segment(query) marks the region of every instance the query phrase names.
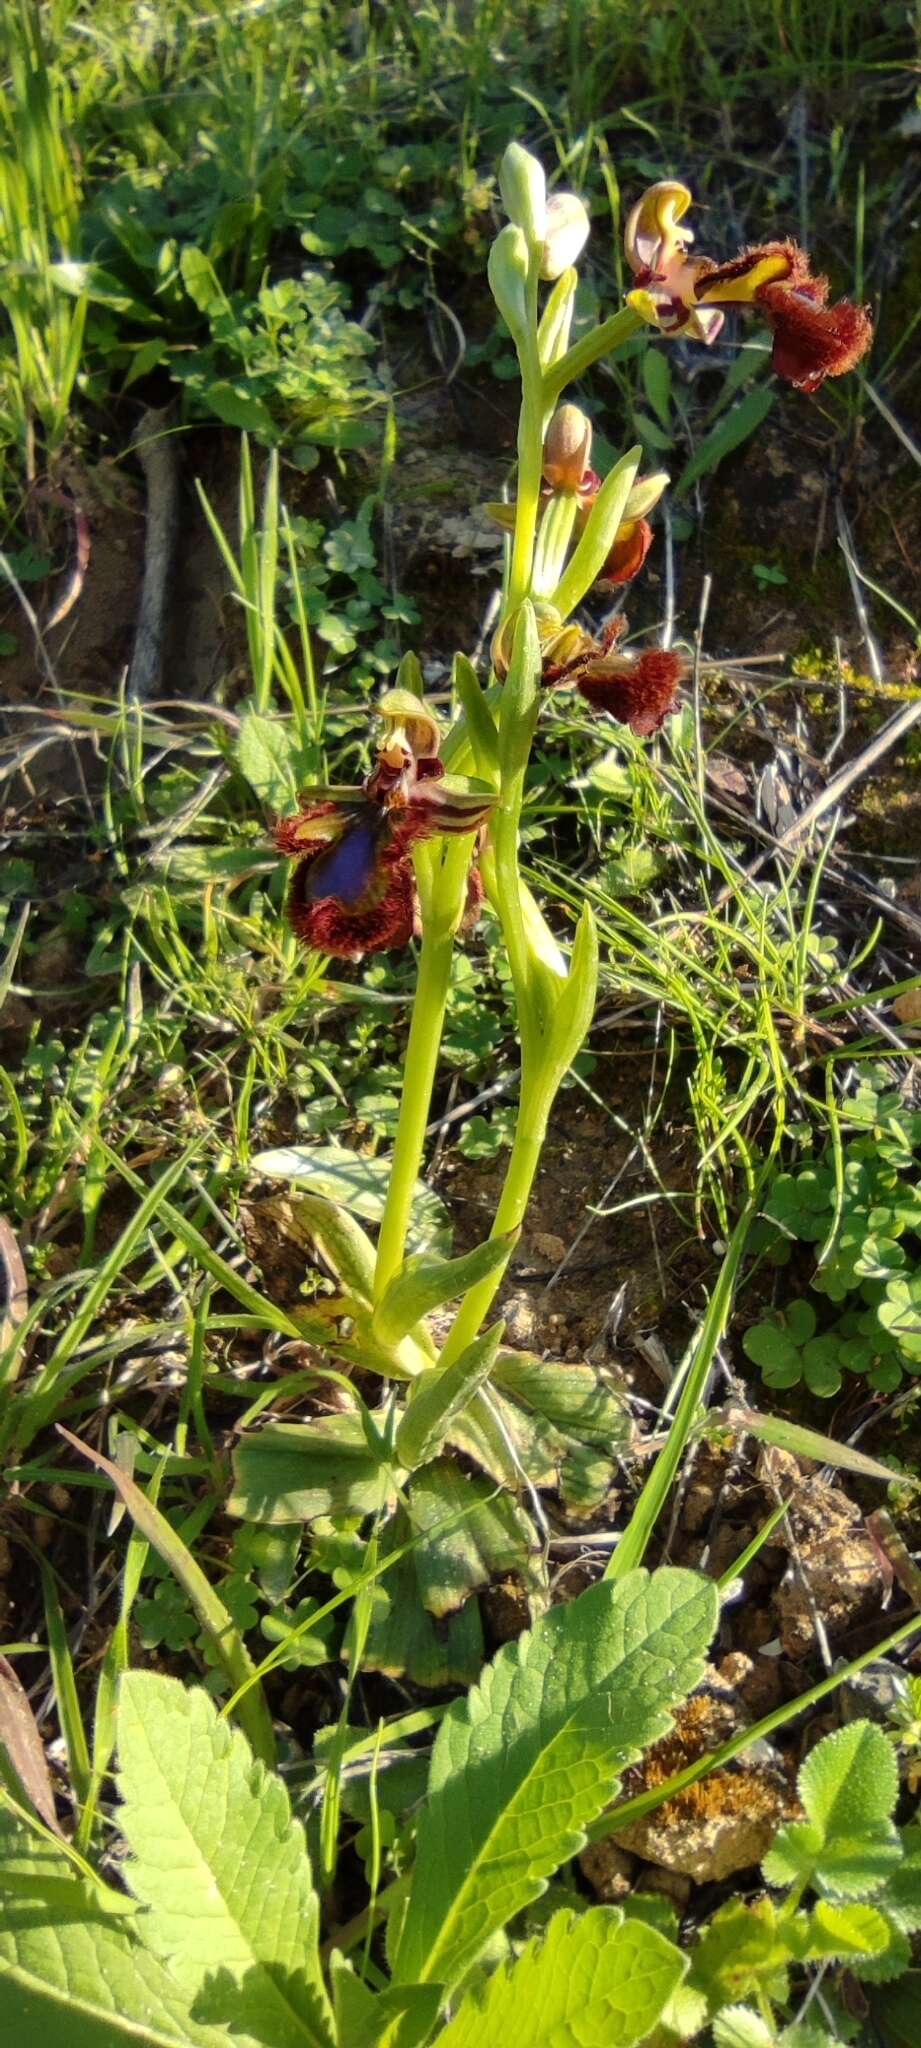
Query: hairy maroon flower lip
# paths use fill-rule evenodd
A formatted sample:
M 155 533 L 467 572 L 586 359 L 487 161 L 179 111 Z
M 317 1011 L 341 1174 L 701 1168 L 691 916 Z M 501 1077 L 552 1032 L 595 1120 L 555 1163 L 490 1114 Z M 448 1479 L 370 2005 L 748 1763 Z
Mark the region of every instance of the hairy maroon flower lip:
M 444 766 L 435 753 L 416 755 L 404 729 L 386 737 L 362 786 L 312 789 L 301 791 L 299 812 L 277 820 L 273 833 L 278 850 L 296 862 L 288 893 L 288 915 L 296 935 L 311 949 L 351 960 L 406 944 L 415 930 L 417 903 L 411 852 L 417 842 L 439 834 L 476 834 L 495 802 L 492 794 L 446 786 Z M 429 720 L 431 737 L 437 745 L 437 727 Z M 420 716 L 417 730 L 426 730 Z

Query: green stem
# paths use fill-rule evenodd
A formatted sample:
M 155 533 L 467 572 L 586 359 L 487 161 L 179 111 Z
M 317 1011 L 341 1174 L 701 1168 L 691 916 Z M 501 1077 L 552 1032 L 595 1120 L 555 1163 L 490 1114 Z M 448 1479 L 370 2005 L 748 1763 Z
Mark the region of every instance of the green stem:
M 530 592 L 535 540 L 542 482 L 544 399 L 544 382 L 537 342 L 537 299 L 538 285 L 536 261 L 532 255 L 532 274 L 529 284 L 529 320 L 527 332 L 518 343 L 522 391 L 518 436 L 518 472 L 515 525 L 505 613 L 513 613 Z
M 523 1081 L 515 1136 L 501 1196 L 490 1235 L 494 1236 L 517 1229 L 523 1220 L 543 1148 L 552 1098 Z M 464 1298 L 439 1359 L 441 1368 L 450 1365 L 475 1338 L 489 1310 L 504 1274 L 504 1267 L 473 1287 Z
M 402 1095 L 388 1191 L 378 1242 L 374 1287 L 377 1300 L 402 1264 L 415 1190 L 422 1160 L 450 982 L 454 935 L 462 912 L 470 857 L 470 839 L 467 835 L 447 845 L 430 891 L 419 890 L 423 901 L 423 934 L 418 978 L 404 1065 Z
M 542 379 L 542 397 L 545 408 L 553 405 L 565 387 L 585 374 L 592 365 L 638 332 L 647 324 L 632 307 L 625 306 L 569 348 L 561 360 L 545 372 Z

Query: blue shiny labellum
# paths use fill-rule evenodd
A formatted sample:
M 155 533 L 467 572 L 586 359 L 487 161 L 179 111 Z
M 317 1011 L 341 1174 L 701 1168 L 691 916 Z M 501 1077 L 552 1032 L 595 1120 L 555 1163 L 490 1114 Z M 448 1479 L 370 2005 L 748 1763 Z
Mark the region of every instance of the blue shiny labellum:
M 314 902 L 333 899 L 350 908 L 360 907 L 363 899 L 376 896 L 376 871 L 382 844 L 387 832 L 386 815 L 369 807 L 353 815 L 335 842 L 309 863 L 303 885 L 305 897 Z

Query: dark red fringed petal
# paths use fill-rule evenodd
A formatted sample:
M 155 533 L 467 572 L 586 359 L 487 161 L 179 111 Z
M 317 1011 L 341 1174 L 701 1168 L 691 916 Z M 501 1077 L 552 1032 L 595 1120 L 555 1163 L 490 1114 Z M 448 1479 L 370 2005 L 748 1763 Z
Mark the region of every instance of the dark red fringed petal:
M 629 522 L 629 529 L 617 537 L 597 580 L 602 585 L 621 585 L 633 579 L 643 566 L 653 539 L 653 531 L 648 521 L 644 519 Z
M 805 393 L 817 391 L 826 377 L 845 374 L 859 362 L 872 344 L 873 328 L 869 310 L 845 299 L 830 306 L 817 303 L 811 295 L 778 283 L 762 287 L 756 295 L 757 304 L 762 308 L 774 333 L 772 365 L 777 374 Z
M 676 691 L 686 667 L 681 655 L 666 650 L 649 650 L 636 658 L 615 661 L 600 659 L 587 667 L 576 679 L 576 687 L 593 709 L 607 713 L 630 727 L 638 737 L 647 737 L 659 731 L 667 716 L 677 710 Z
M 414 926 L 415 890 L 413 873 L 409 860 L 384 855 L 388 882 L 378 901 L 369 910 L 353 911 L 332 897 L 312 901 L 306 892 L 311 860 L 309 853 L 298 865 L 293 874 L 287 902 L 288 915 L 295 934 L 309 948 L 341 959 L 358 960 L 366 954 L 403 946 L 412 938 Z

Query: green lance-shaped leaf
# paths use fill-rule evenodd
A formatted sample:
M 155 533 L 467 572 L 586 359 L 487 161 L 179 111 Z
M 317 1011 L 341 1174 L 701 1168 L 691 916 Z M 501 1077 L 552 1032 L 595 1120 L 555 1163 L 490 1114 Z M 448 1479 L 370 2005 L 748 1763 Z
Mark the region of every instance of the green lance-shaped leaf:
M 551 602 L 564 619 L 570 615 L 597 579 L 609 554 L 624 516 L 628 498 L 638 471 L 642 450 L 635 445 L 618 461 L 603 482 L 578 545 L 556 589 L 551 596 Z
M 381 1510 L 393 1492 L 394 1478 L 386 1462 L 373 1452 L 359 1415 L 346 1413 L 320 1417 L 310 1424 L 276 1424 L 242 1435 L 233 1456 L 234 1486 L 226 1507 L 229 1513 L 255 1523 L 272 1525 L 308 1521 L 327 1514 L 361 1516 Z
M 902 1846 L 891 1818 L 899 1785 L 894 1747 L 880 1729 L 865 1721 L 857 1721 L 824 1738 L 810 1754 L 798 1775 L 797 1788 L 807 1819 L 782 1826 L 761 1868 L 769 1885 L 809 1884 L 831 1898 L 866 1898 L 877 1891 L 902 1858 Z
M 395 1447 L 397 1463 L 410 1472 L 435 1456 L 448 1434 L 452 1421 L 461 1413 L 492 1371 L 506 1325 L 500 1321 L 472 1342 L 449 1367 L 442 1369 L 433 1367 L 422 1374 L 414 1384 L 396 1434 Z
M 676 498 L 682 497 L 701 476 L 715 469 L 724 458 L 753 434 L 762 422 L 774 403 L 775 393 L 771 386 L 762 383 L 753 389 L 724 415 L 700 444 L 678 479 L 674 494 Z
M 682 1699 L 699 1678 L 717 1616 L 715 1587 L 691 1572 L 667 1569 L 652 1575 L 636 1569 L 615 1586 L 605 1581 L 542 1618 L 533 1631 L 503 1649 L 468 1696 L 450 1707 L 434 1744 L 427 1798 L 421 1814 L 410 1899 L 395 1959 L 394 1976 L 401 1981 L 439 1981 L 450 1989 L 466 1971 L 490 1936 L 544 1889 L 549 1875 L 584 1844 L 586 1827 L 612 1798 L 622 1769 L 670 1726 L 669 1707 Z
M 247 1687 L 239 1702 L 238 1716 L 258 1756 L 269 1765 L 275 1762 L 275 1744 L 271 1718 L 260 1686 L 255 1680 L 255 1668 L 230 1613 L 180 1536 L 129 1475 L 100 1453 L 79 1440 L 59 1424 L 58 1433 L 111 1480 L 137 1528 L 164 1561 L 186 1593 L 214 1653 L 234 1690 Z
M 590 1028 L 596 1004 L 599 956 L 596 922 L 590 906 L 586 902 L 582 909 L 571 954 L 568 974 L 557 995 L 544 1056 L 542 1079 L 556 1091 L 584 1042 Z
M 526 237 L 517 226 L 510 224 L 502 229 L 491 246 L 487 267 L 488 282 L 498 309 L 516 343 L 524 342 L 528 329 L 528 279 L 530 263 Z
M 223 2025 L 200 2023 L 190 2016 L 188 1998 L 173 1976 L 122 1923 L 103 1912 L 90 1886 L 74 1879 L 66 1857 L 46 1835 L 42 1840 L 20 1827 L 0 1808 L 0 2000 L 4 2037 L 17 2048 L 134 2048 L 227 2048 L 228 2035 Z M 240 2032 L 238 2048 L 251 2048 L 254 2036 Z
M 541 668 L 541 654 L 533 606 L 526 600 L 520 607 L 515 620 L 511 658 L 499 705 L 499 756 L 504 792 L 515 797 L 524 777 L 539 708 L 539 683 Z
M 222 1720 L 206 1692 L 150 1672 L 132 1672 L 121 1681 L 118 1708 L 119 1784 L 123 1802 L 119 1822 L 133 1855 L 127 1874 L 132 1891 L 147 1909 L 142 1921 L 145 1943 L 170 1970 L 197 2016 L 251 2034 L 270 2048 L 331 2048 L 334 2034 L 332 2015 L 322 1981 L 318 1951 L 319 1911 L 301 1825 L 292 1816 L 284 1782 L 256 1762 L 242 1734 Z
M 392 1347 L 414 1330 L 423 1317 L 442 1304 L 465 1294 L 467 1290 L 493 1274 L 507 1262 L 517 1238 L 517 1231 L 486 1240 L 471 1252 L 448 1261 L 425 1253 L 409 1256 L 387 1287 L 375 1311 L 372 1322 L 372 1335 L 385 1347 Z
M 472 664 L 464 653 L 458 652 L 454 657 L 452 676 L 453 689 L 465 715 L 477 774 L 493 786 L 497 785 L 499 776 L 498 732 L 493 714 Z
M 677 1946 L 652 1927 L 626 1919 L 618 1909 L 594 1907 L 579 1915 L 566 1910 L 553 1916 L 543 1941 L 532 1940 L 511 1966 L 498 1968 L 485 1984 L 469 1994 L 438 2039 L 439 2048 L 550 2048 L 632 2048 L 651 2032 L 688 1967 Z

